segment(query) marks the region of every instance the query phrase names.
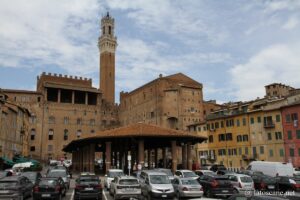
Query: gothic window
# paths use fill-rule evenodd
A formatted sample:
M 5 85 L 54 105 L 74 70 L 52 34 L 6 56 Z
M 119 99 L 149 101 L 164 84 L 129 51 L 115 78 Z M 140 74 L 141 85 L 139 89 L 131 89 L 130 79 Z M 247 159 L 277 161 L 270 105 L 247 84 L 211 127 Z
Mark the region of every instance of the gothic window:
M 68 130 L 66 128 L 64 131 L 64 140 L 68 140 Z
M 111 26 L 109 26 L 109 33 L 111 36 Z
M 54 124 L 55 122 L 55 117 L 54 116 L 50 116 L 49 119 L 49 124 Z
M 35 140 L 35 136 L 36 132 L 35 129 L 31 129 L 31 133 L 30 136 L 31 140 Z
M 80 138 L 82 132 L 80 131 L 82 130 L 77 130 L 76 134 L 78 139 L 79 138 Z
M 48 140 L 53 140 L 53 137 L 54 133 L 53 129 L 49 129 L 48 136 Z
M 103 25 L 102 30 L 103 34 L 105 34 L 105 27 Z

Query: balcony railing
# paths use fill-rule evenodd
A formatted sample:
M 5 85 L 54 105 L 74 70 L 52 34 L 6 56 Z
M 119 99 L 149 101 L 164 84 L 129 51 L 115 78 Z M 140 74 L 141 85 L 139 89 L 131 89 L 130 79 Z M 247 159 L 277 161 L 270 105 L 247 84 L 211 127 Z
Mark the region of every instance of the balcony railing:
M 242 155 L 242 159 L 247 161 L 256 160 L 258 159 L 258 154 L 248 155 L 244 155 L 246 154 Z
M 275 123 L 274 125 L 273 121 L 269 121 L 265 123 L 264 124 L 264 128 L 274 128 L 275 127 Z

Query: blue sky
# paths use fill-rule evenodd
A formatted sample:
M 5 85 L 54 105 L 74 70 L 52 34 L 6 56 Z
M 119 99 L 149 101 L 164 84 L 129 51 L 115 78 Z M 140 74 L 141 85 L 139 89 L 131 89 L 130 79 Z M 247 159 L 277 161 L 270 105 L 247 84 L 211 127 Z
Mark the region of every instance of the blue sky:
M 108 9 L 115 20 L 115 33 L 118 39 L 118 44 L 116 56 L 116 92 L 132 90 L 156 78 L 161 74 L 166 75 L 181 72 L 202 83 L 204 87 L 204 96 L 206 100 L 215 99 L 219 102 L 246 100 L 264 96 L 264 85 L 275 82 L 279 82 L 300 88 L 300 0 L 181 0 L 83 0 L 0 0 L 0 88 L 28 89 L 33 91 L 36 86 L 36 76 L 40 75 L 43 71 L 48 72 L 82 76 L 93 79 L 93 85 L 98 88 L 99 74 L 99 52 L 97 48 L 97 40 L 100 32 L 99 25 L 101 17 Z

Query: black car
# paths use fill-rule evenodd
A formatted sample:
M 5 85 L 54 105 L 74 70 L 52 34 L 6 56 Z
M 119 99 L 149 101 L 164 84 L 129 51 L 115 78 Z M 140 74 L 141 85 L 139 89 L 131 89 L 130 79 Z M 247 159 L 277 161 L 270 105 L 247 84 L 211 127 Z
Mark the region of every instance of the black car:
M 95 175 L 81 175 L 76 181 L 75 190 L 74 199 L 81 199 L 90 198 L 100 200 L 102 199 L 102 186 L 99 177 Z
M 42 178 L 42 174 L 41 176 L 40 172 L 22 172 L 21 175 L 26 177 L 35 185 L 40 178 Z
M 293 191 L 300 192 L 300 179 L 294 177 L 280 176 L 278 177 L 276 177 L 277 187 L 277 189 L 284 192 L 289 191 Z
M 5 177 L 10 176 L 9 172 L 5 171 L 0 171 L 0 179 L 4 178 Z
M 217 164 L 215 164 L 211 166 L 210 170 L 216 172 L 220 170 L 226 170 L 226 167 L 223 165 Z
M 208 175 L 204 175 L 198 178 L 199 183 L 202 185 L 202 186 L 204 193 L 207 197 L 220 196 L 230 196 L 234 194 L 234 188 L 231 183 L 228 177 L 229 176 L 211 175 L 213 176 Z
M 0 181 L 0 199 L 24 199 L 27 197 L 31 196 L 32 192 L 33 185 L 31 181 L 27 178 L 23 176 L 11 176 L 3 178 Z
M 273 177 L 266 175 L 254 175 L 250 176 L 252 177 L 254 184 L 254 186 L 256 190 L 267 191 L 273 191 L 277 189 L 276 186 L 276 179 Z
M 66 188 L 63 180 L 59 177 L 60 178 L 41 178 L 35 185 L 33 189 L 33 198 L 34 200 L 41 199 L 55 199 L 59 200 L 64 196 L 66 195 Z

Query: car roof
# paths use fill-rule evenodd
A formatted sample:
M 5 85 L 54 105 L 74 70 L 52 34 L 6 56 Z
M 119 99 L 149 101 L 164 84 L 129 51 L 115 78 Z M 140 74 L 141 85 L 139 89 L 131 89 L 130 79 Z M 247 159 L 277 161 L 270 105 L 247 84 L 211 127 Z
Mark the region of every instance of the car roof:
M 136 177 L 130 176 L 120 176 L 120 179 L 138 179 Z
M 163 172 L 152 170 L 145 170 L 144 172 L 148 174 L 149 175 L 163 175 L 168 176 Z
M 190 177 L 182 178 L 181 177 L 176 179 L 185 180 L 195 180 L 195 179 Z
M 123 170 L 121 169 L 109 169 L 109 172 L 123 172 Z
M 0 180 L 1 181 L 17 181 L 25 176 L 7 176 L 9 177 L 5 177 Z
M 185 172 L 192 172 L 194 171 L 188 170 L 178 170 L 176 171 Z
M 54 180 L 61 178 L 59 177 L 43 177 L 39 180 L 53 180 L 56 179 Z
M 208 172 L 215 173 L 213 171 L 209 170 L 195 170 L 195 172 Z

